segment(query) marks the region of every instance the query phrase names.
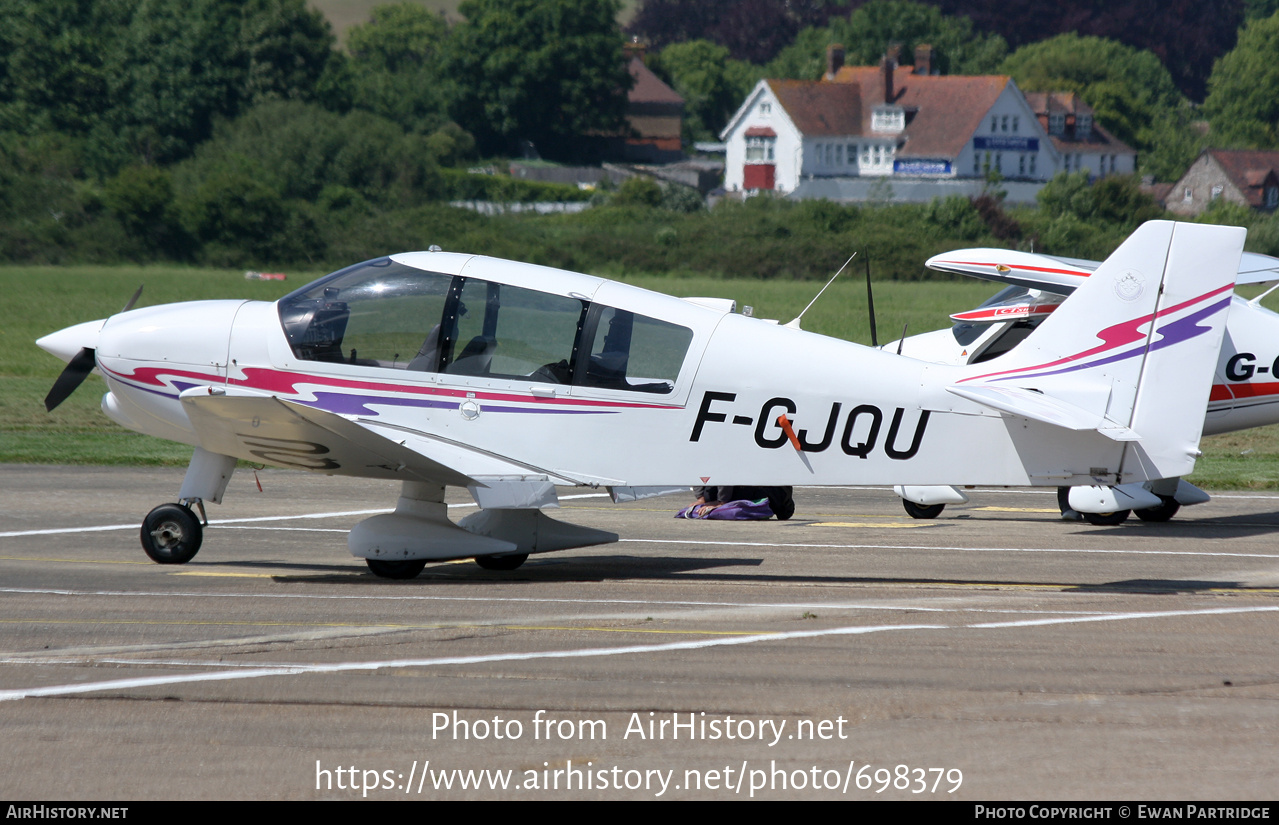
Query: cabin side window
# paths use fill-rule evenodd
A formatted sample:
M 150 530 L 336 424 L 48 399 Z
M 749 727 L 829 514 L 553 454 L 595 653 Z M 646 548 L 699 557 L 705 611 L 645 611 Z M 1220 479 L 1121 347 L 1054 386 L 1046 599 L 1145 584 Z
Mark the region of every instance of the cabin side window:
M 589 314 L 583 340 L 590 340 L 577 370 L 575 383 L 587 387 L 665 394 L 673 390 L 694 334 L 688 328 L 612 307 L 596 305 Z
M 571 383 L 577 337 L 585 317 L 587 303 L 579 299 L 469 278 L 460 278 L 455 288 L 456 300 L 451 303 L 444 322 L 442 373 L 563 384 Z

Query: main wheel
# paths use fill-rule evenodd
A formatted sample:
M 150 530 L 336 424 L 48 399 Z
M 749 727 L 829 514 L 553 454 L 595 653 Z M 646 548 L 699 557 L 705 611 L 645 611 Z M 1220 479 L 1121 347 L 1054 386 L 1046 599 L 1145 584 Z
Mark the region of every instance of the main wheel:
M 1070 487 L 1066 486 L 1057 487 L 1057 501 L 1062 519 L 1069 521 L 1080 521 L 1084 520 L 1084 515 L 1071 508 L 1069 504 L 1069 499 Z
M 1162 504 L 1157 507 L 1134 510 L 1135 515 L 1140 519 L 1147 522 L 1165 522 L 1169 520 L 1178 512 L 1181 505 L 1171 496 L 1160 496 Z
M 368 558 L 365 562 L 372 573 L 381 578 L 404 580 L 416 578 L 423 570 L 427 561 L 423 559 L 390 561 Z
M 513 555 L 485 556 L 479 556 L 474 559 L 478 566 L 486 570 L 501 571 L 508 571 L 518 569 L 527 559 L 529 554 L 511 554 Z
M 918 504 L 905 498 L 901 499 L 904 509 L 912 518 L 919 519 L 931 519 L 935 518 L 943 512 L 946 504 L 924 505 Z
M 1124 522 L 1130 514 L 1131 510 L 1121 510 L 1108 513 L 1083 513 L 1084 520 L 1093 525 L 1098 526 L 1111 526 L 1118 525 Z
M 140 536 L 143 549 L 152 560 L 161 564 L 183 564 L 188 562 L 196 555 L 202 544 L 202 527 L 199 521 L 188 508 L 179 504 L 165 504 L 155 508 L 147 515 L 142 524 Z

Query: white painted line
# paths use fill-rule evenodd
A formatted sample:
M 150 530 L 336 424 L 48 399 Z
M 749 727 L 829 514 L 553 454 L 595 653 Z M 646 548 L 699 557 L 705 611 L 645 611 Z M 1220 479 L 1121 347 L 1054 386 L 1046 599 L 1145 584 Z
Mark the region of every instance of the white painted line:
M 485 655 L 280 666 L 243 670 L 222 670 L 199 674 L 178 674 L 0 691 L 0 702 L 25 698 L 72 695 L 93 692 L 189 683 L 236 680 L 273 676 L 371 671 L 400 668 L 424 668 L 454 665 L 470 665 L 505 662 L 651 654 L 837 636 L 860 635 L 890 631 L 1000 629 L 1101 621 L 1126 621 L 1154 618 L 1176 618 L 1207 615 L 1241 614 L 1279 611 L 1279 606 L 1265 607 L 1208 609 L 1199 611 L 1176 611 L 1112 614 L 1097 616 L 964 625 L 925 624 L 857 626 L 734 637 L 722 637 L 647 645 L 583 648 L 570 650 L 515 652 Z
M 271 599 L 362 601 L 475 602 L 482 603 L 545 604 L 558 603 L 588 606 L 640 605 L 647 607 L 683 607 L 785 609 L 811 608 L 856 610 L 945 612 L 958 613 L 1040 613 L 1054 615 L 1110 615 L 1104 611 L 1053 609 L 1028 610 L 1020 608 L 1014 609 L 951 607 L 931 607 L 909 600 L 894 603 L 824 602 L 748 602 L 596 598 L 490 597 L 447 595 L 367 595 L 252 593 L 174 591 L 103 591 L 10 587 L 0 589 L 0 593 L 24 595 L 54 595 L 75 597 L 213 599 L 219 598 L 264 600 Z M 470 624 L 464 621 L 455 624 Z
M 968 552 L 1115 554 L 1120 555 L 1190 556 L 1235 557 L 1258 559 L 1274 558 L 1279 559 L 1279 554 L 1214 552 L 1201 551 L 1147 550 L 1122 550 L 1066 548 L 967 547 L 939 545 L 865 545 L 724 541 L 705 541 L 691 538 L 687 540 L 653 539 L 624 539 L 618 542 L 725 546 L 736 547 L 774 547 L 804 549 L 835 549 L 936 550 Z

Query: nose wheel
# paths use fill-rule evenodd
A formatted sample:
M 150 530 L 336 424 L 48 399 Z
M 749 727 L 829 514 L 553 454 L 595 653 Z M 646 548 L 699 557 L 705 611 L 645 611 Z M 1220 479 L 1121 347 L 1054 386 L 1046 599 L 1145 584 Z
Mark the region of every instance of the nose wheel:
M 186 564 L 199 552 L 202 541 L 202 526 L 200 521 L 189 508 L 181 504 L 170 503 L 158 506 L 147 515 L 142 525 L 140 537 L 143 549 L 152 560 L 161 564 Z

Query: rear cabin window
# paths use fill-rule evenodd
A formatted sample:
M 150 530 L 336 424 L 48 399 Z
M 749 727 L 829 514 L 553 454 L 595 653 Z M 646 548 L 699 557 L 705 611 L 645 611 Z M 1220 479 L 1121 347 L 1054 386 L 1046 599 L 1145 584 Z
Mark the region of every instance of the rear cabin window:
M 596 306 L 587 325 L 590 341 L 585 357 L 577 372 L 577 383 L 582 386 L 654 393 L 668 393 L 672 391 L 693 336 L 692 331 L 684 327 L 611 307 Z

